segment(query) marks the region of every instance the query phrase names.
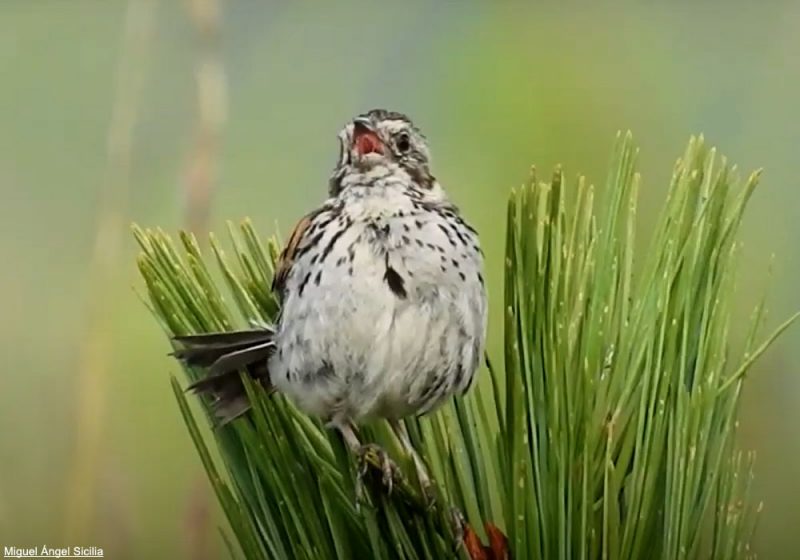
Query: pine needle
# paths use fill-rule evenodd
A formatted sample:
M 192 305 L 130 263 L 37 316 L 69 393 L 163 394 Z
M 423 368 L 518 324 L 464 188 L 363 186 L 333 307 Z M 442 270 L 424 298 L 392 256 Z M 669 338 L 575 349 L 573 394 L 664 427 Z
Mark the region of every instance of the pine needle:
M 406 420 L 412 439 L 434 474 L 437 499 L 427 508 L 410 467 L 387 426 L 380 422 L 365 429 L 365 436 L 394 453 L 406 474 L 389 497 L 376 485 L 366 506 L 355 506 L 355 464 L 339 438 L 278 395 L 268 396 L 259 386 L 247 384 L 254 411 L 230 425 L 212 431 L 207 402 L 202 415 L 194 413 L 177 381 L 172 382 L 180 409 L 232 531 L 224 540 L 247 558 L 443 558 L 455 555 L 496 558 L 508 547 L 514 559 L 748 558 L 756 511 L 749 496 L 753 460 L 736 447 L 737 411 L 745 372 L 799 315 L 792 316 L 758 347 L 752 341 L 764 307 L 755 314 L 747 349 L 739 356 L 729 342 L 738 252 L 735 237 L 747 202 L 758 181 L 756 172 L 741 186 L 727 161 L 694 137 L 676 167 L 664 207 L 648 246 L 641 251 L 635 238 L 637 196 L 641 184 L 630 134 L 619 134 L 607 182 L 600 195 L 582 178 L 570 183 L 559 168 L 548 182 L 534 176 L 509 197 L 505 279 L 504 368 L 490 367 L 476 390 L 426 418 Z M 230 228 L 230 258 L 218 239 L 211 237 L 212 256 L 202 254 L 193 237 L 182 233 L 180 250 L 167 234 L 134 227 L 142 252 L 138 261 L 152 309 L 169 335 L 223 330 L 276 319 L 279 305 L 269 290 L 278 243 L 275 237 L 263 244 L 249 220 Z M 454 551 L 453 507 L 464 514 L 469 544 Z M 221 275 L 212 275 L 208 261 L 215 261 Z M 196 379 L 199 372 L 187 371 L 187 382 Z

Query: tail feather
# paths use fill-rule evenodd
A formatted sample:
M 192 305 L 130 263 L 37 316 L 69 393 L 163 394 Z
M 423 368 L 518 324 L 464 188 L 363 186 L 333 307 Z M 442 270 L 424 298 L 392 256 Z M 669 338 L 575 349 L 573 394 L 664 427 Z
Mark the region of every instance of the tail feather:
M 275 345 L 273 339 L 274 331 L 268 328 L 256 330 L 205 334 L 175 337 L 174 340 L 182 346 L 171 354 L 189 366 L 206 369 L 205 375 L 189 386 L 189 390 L 210 396 L 212 408 L 220 423 L 224 425 L 247 411 L 251 407 L 239 371 L 245 371 L 251 379 L 258 382 L 268 390 L 272 389 L 267 366 L 268 359 L 274 351 Z

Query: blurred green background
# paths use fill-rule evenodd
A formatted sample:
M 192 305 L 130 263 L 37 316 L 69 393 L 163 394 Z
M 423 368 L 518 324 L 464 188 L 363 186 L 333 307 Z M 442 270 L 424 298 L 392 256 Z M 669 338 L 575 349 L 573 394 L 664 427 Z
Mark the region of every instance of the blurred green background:
M 102 546 L 112 558 L 172 557 L 215 558 L 222 555 L 213 500 L 169 389 L 168 374 L 178 369 L 166 356 L 168 344 L 137 296 L 136 250 L 127 226 L 132 221 L 173 231 L 187 224 L 222 232 L 226 220 L 250 216 L 265 235 L 277 228 L 285 234 L 296 218 L 325 197 L 327 176 L 337 152 L 335 133 L 352 115 L 380 105 L 409 113 L 432 143 L 435 173 L 480 232 L 487 253 L 494 318 L 499 313 L 506 192 L 523 181 L 532 162 L 545 173 L 560 162 L 570 178 L 580 172 L 602 184 L 616 129 L 631 128 L 642 151 L 642 234 L 660 206 L 673 164 L 691 133 L 702 132 L 746 173 L 758 166 L 767 170 L 747 215 L 739 296 L 742 321 L 764 289 L 769 288 L 770 327 L 800 307 L 800 190 L 798 184 L 800 145 L 800 3 L 613 4 L 602 7 L 583 3 L 524 5 L 507 2 L 343 3 L 325 11 L 305 3 L 192 0 L 3 0 L 0 4 L 0 289 L 0 357 L 0 545 Z M 762 558 L 793 558 L 800 541 L 800 329 L 794 327 L 760 362 L 746 388 L 740 428 L 742 445 L 757 452 L 756 498 L 765 501 L 755 545 Z M 204 187 L 212 185 L 209 221 L 203 218 Z M 502 336 L 495 319 L 489 336 L 495 349 Z M 198 110 L 198 71 L 204 99 L 211 99 Z M 771 283 L 768 274 L 771 253 L 776 253 Z M 215 108 L 228 109 L 216 121 Z

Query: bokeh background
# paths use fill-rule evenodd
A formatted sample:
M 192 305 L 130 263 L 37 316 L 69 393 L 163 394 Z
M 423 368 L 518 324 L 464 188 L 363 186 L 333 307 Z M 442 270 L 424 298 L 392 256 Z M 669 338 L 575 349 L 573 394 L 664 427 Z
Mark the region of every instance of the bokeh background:
M 745 251 L 738 293 L 741 322 L 768 287 L 771 328 L 800 306 L 800 161 L 800 3 L 792 2 L 629 4 L 444 2 L 342 3 L 325 11 L 310 3 L 197 0 L 3 0 L 0 6 L 0 357 L 0 545 L 96 545 L 113 558 L 214 558 L 224 555 L 218 533 L 219 515 L 173 400 L 167 377 L 178 368 L 165 356 L 168 345 L 142 303 L 129 224 L 224 231 L 226 220 L 250 216 L 264 234 L 287 231 L 298 216 L 324 198 L 327 176 L 337 152 L 335 134 L 351 115 L 379 105 L 408 112 L 425 131 L 434 149 L 435 172 L 484 238 L 496 319 L 499 308 L 506 192 L 524 180 L 532 163 L 545 172 L 561 162 L 570 178 L 580 172 L 602 184 L 616 129 L 632 129 L 641 148 L 643 236 L 662 202 L 673 164 L 691 133 L 702 132 L 745 171 L 764 166 L 764 182 L 754 195 L 744 228 Z M 741 444 L 757 451 L 756 497 L 764 502 L 755 546 L 763 559 L 794 558 L 800 541 L 800 326 L 789 331 L 759 363 L 747 385 L 741 419 Z M 490 336 L 494 349 L 502 337 L 495 319 Z

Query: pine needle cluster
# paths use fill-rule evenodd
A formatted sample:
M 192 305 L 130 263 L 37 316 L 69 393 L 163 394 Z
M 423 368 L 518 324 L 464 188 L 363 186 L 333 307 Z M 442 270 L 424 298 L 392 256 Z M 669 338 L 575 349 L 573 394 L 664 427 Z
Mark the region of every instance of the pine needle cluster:
M 736 559 L 749 557 L 757 507 L 750 495 L 753 458 L 738 449 L 735 438 L 740 397 L 747 370 L 791 320 L 759 344 L 758 331 L 764 316 L 763 302 L 756 306 L 743 347 L 730 344 L 738 250 L 736 235 L 748 200 L 758 181 L 758 172 L 740 182 L 733 168 L 700 138 L 693 138 L 676 165 L 665 203 L 644 251 L 637 250 L 636 217 L 640 178 L 635 169 L 636 152 L 628 135 L 619 135 L 605 188 L 596 190 L 582 178 L 568 183 L 560 169 L 546 182 L 535 176 L 509 196 L 504 299 L 496 294 L 492 303 L 504 308 L 504 355 L 493 357 L 477 388 L 427 417 L 405 420 L 413 442 L 428 464 L 437 486 L 433 506 L 420 496 L 413 469 L 386 425 L 365 426 L 362 439 L 383 445 L 403 466 L 407 477 L 388 496 L 376 483 L 365 504 L 355 503 L 356 465 L 337 435 L 298 411 L 280 395 L 267 396 L 259 385 L 246 384 L 254 409 L 244 418 L 215 430 L 205 402 L 196 407 L 182 387 L 200 373 L 187 369 L 185 379 L 172 379 L 174 394 L 230 528 L 222 530 L 232 556 L 259 559 L 445 558 L 588 559 Z M 204 257 L 194 236 L 182 233 L 177 245 L 164 232 L 134 229 L 142 250 L 138 263 L 145 282 L 148 303 L 167 336 L 222 331 L 275 319 L 280 305 L 269 290 L 279 243 L 274 237 L 262 242 L 249 220 L 230 230 L 232 250 L 227 255 L 216 237 L 210 239 L 212 258 Z M 453 524 L 455 511 L 463 515 L 464 525 Z

